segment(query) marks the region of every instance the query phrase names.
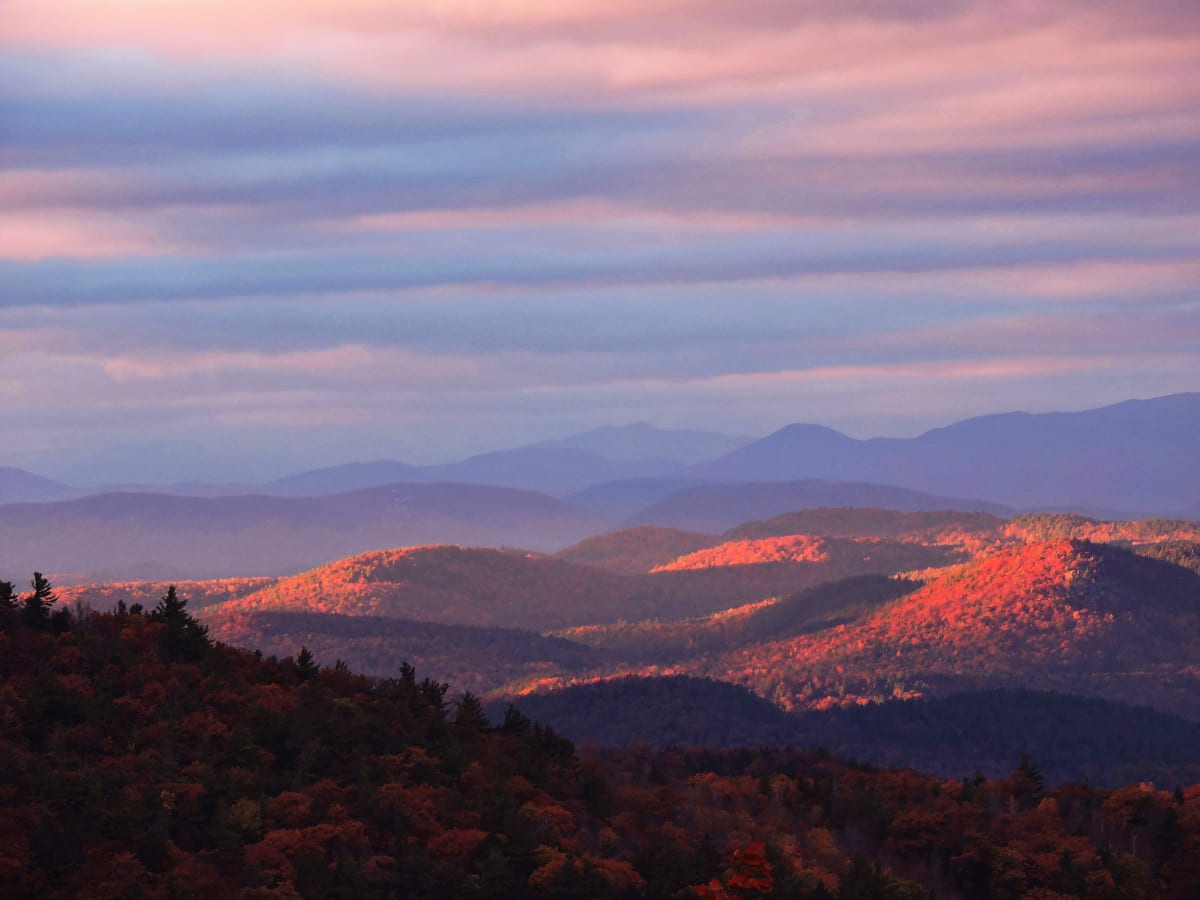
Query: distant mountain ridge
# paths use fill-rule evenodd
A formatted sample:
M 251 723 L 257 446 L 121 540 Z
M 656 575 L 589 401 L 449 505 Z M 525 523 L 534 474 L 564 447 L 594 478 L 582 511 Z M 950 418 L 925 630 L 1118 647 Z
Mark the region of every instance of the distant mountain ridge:
M 382 547 L 442 542 L 484 545 L 524 545 L 526 549 L 553 551 L 604 529 L 603 520 L 542 494 L 496 487 L 455 484 L 400 484 L 320 497 L 288 498 L 257 495 L 215 498 L 200 498 L 131 493 L 101 494 L 63 502 L 0 505 L 0 578 L 35 570 L 74 573 L 126 571 L 141 567 L 157 574 L 165 568 L 181 578 L 288 574 L 323 562 Z
M 703 431 L 658 429 L 643 422 L 625 426 L 607 426 L 558 439 L 478 454 L 456 462 L 435 465 L 417 466 L 390 460 L 346 464 L 311 470 L 276 480 L 266 485 L 266 492 L 291 496 L 318 495 L 400 482 L 424 483 L 441 481 L 491 485 L 533 490 L 558 495 L 579 491 L 596 484 L 621 480 L 675 476 L 686 465 L 713 459 L 754 439 Z
M 752 442 L 756 438 L 687 429 L 668 430 L 660 429 L 641 421 L 627 426 L 605 426 L 564 438 L 534 443 L 532 448 L 581 450 L 616 460 L 662 459 L 685 465 L 695 464 L 720 457 Z
M 1069 413 L 1010 413 L 973 418 L 910 438 L 853 439 L 826 427 L 797 423 L 711 462 L 691 467 L 687 474 L 700 479 L 733 482 L 802 479 L 863 480 L 924 491 L 979 498 L 1017 508 L 1107 508 L 1141 514 L 1183 513 L 1197 491 L 1195 460 L 1200 457 L 1200 393 L 1185 393 L 1145 400 L 1132 400 L 1095 409 Z
M 1072 511 L 1111 519 L 1150 515 L 1200 519 L 1200 492 L 1194 462 L 1200 455 L 1200 393 L 1184 393 L 1068 413 L 1005 413 L 968 419 L 909 438 L 854 439 L 823 425 L 796 423 L 757 440 L 705 431 L 659 429 L 644 423 L 599 428 L 563 438 L 485 453 L 439 465 L 415 465 L 393 460 L 348 463 L 291 474 L 263 485 L 181 482 L 176 484 L 81 487 L 57 482 L 20 469 L 0 468 L 0 503 L 55 501 L 114 491 L 212 497 L 257 494 L 294 497 L 328 495 L 398 483 L 417 484 L 452 482 L 515 488 L 570 498 L 571 503 L 617 524 L 654 524 L 715 531 L 736 523 L 733 518 L 704 522 L 659 518 L 661 501 L 670 504 L 672 495 L 708 484 L 748 484 L 810 482 L 860 483 L 935 495 L 941 508 L 967 508 L 1006 514 L 1015 510 Z M 842 499 L 830 497 L 772 511 L 739 509 L 738 518 L 762 518 L 812 505 L 869 505 L 911 509 L 904 501 L 873 497 Z M 946 498 L 965 498 L 975 506 L 947 505 Z
M 63 499 L 77 495 L 77 490 L 69 485 L 46 478 L 19 468 L 0 465 L 0 502 L 42 502 Z

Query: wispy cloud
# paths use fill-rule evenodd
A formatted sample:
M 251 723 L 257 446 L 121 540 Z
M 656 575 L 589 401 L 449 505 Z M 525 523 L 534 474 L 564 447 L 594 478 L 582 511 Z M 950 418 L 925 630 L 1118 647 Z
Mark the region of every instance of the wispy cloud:
M 0 5 L 0 330 L 0 410 L 10 418 L 12 459 L 35 468 L 89 470 L 62 447 L 169 443 L 188 467 L 225 442 L 229 469 L 303 431 L 278 468 L 338 451 L 320 428 L 333 424 L 379 456 L 462 452 L 587 425 L 637 419 L 758 431 L 803 418 L 859 430 L 914 429 L 976 412 L 1031 405 L 1076 407 L 1146 393 L 1200 389 L 1197 278 L 1200 273 L 1200 7 L 1191 2 L 904 0 L 510 2 L 270 0 L 248 4 L 217 0 L 10 0 Z

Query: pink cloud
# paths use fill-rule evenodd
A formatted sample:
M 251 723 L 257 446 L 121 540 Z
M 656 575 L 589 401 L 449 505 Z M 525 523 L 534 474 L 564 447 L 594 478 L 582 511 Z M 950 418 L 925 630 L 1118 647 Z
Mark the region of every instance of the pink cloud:
M 0 212 L 0 259 L 34 261 L 56 258 L 105 259 L 179 252 L 181 247 L 150 227 L 101 213 L 65 210 L 46 212 L 24 210 L 19 212 Z
M 605 225 L 688 230 L 717 229 L 735 231 L 786 227 L 790 229 L 814 228 L 836 224 L 838 220 L 827 217 L 751 211 L 659 208 L 599 199 L 584 199 L 557 202 L 497 207 L 410 210 L 319 220 L 312 224 L 316 232 L 344 234 L 378 232 L 433 231 L 467 228 L 519 228 L 539 226 Z
M 270 354 L 257 352 L 213 351 L 190 353 L 175 352 L 157 359 L 154 355 L 120 356 L 109 359 L 103 365 L 104 372 L 118 383 L 172 379 L 200 375 L 210 376 L 225 372 L 315 372 L 325 374 L 368 366 L 372 360 L 371 350 L 357 345 L 343 345 L 327 349 Z
M 251 4 L 217 0 L 178 0 L 169 4 L 147 0 L 10 0 L 4 9 L 3 43 L 30 48 L 134 48 L 181 60 L 240 61 L 274 70 L 312 71 L 390 90 L 432 86 L 573 95 L 581 101 L 603 101 L 606 95 L 681 93 L 711 98 L 745 96 L 816 96 L 875 88 L 892 91 L 914 86 L 963 90 L 964 80 L 1001 72 L 1014 76 L 1119 64 L 1195 70 L 1195 18 L 1176 14 L 1171 28 L 1154 7 L 1060 3 L 948 5 L 940 16 L 931 5 L 813 3 L 780 4 L 771 0 L 733 4 L 711 0 L 575 0 L 569 3 L 523 0 L 501 3 L 427 1 L 396 4 L 373 0 L 263 0 Z

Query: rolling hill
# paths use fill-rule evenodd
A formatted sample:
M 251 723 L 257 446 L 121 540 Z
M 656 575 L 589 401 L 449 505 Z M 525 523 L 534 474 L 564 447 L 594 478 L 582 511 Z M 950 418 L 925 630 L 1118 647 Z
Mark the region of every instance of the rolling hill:
M 283 577 L 219 606 L 222 612 L 317 612 L 363 616 L 379 616 L 458 625 L 522 628 L 543 631 L 622 621 L 673 620 L 703 615 L 769 597 L 784 596 L 813 585 L 849 575 L 892 572 L 900 561 L 906 569 L 934 554 L 944 558 L 947 550 L 896 544 L 906 556 L 890 557 L 870 544 L 858 545 L 846 540 L 847 548 L 826 558 L 801 562 L 783 559 L 756 565 L 723 566 L 628 575 L 527 552 L 446 545 L 416 546 L 360 554 L 295 575 Z
M 919 588 L 922 583 L 883 575 L 859 575 L 819 583 L 781 598 L 771 598 L 693 618 L 670 621 L 648 620 L 576 627 L 560 630 L 557 634 L 574 642 L 606 651 L 612 664 L 641 663 L 661 665 L 729 651 L 737 648 L 814 632 L 848 623 L 865 616 L 879 607 Z
M 945 566 L 966 559 L 965 555 L 953 547 L 871 538 L 830 538 L 799 534 L 753 540 L 729 541 L 692 552 L 655 568 L 651 572 L 671 572 L 765 565 L 783 562 L 822 565 L 831 578 L 868 572 L 888 573 Z
M 1072 541 L 1054 541 L 1024 545 L 950 569 L 920 589 L 852 624 L 789 640 L 769 642 L 684 666 L 685 671 L 743 684 L 791 709 L 809 709 L 1004 685 L 1066 691 L 1148 704 L 1165 711 L 1200 719 L 1200 576 L 1188 569 L 1111 546 Z
M 332 667 L 339 659 L 356 672 L 379 678 L 396 677 L 402 663 L 407 662 L 425 671 L 436 672 L 438 679 L 449 683 L 454 694 L 469 691 L 482 695 L 510 681 L 539 677 L 548 670 L 585 669 L 598 665 L 604 656 L 603 652 L 567 640 L 518 629 L 437 624 L 377 616 L 353 616 L 325 613 L 281 612 L 244 612 L 234 607 L 207 611 L 201 615 L 213 639 L 283 658 L 294 655 L 306 646 L 319 664 Z
M 645 614 L 654 612 L 650 606 L 631 607 L 629 600 L 635 589 L 629 579 L 528 552 L 444 545 L 430 545 L 369 552 L 280 579 L 265 588 L 222 606 L 221 612 L 318 612 L 360 616 L 382 616 L 448 624 L 494 627 L 549 628 L 576 622 L 580 616 L 619 617 L 635 607 Z
M 641 526 L 606 533 L 588 538 L 555 554 L 560 559 L 629 574 L 645 573 L 678 557 L 718 543 L 721 538 L 712 535 L 654 526 Z

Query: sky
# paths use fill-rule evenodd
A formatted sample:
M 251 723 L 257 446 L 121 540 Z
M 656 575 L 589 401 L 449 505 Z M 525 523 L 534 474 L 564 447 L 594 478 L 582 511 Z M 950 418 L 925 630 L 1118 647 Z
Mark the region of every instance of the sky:
M 1200 388 L 1200 4 L 1189 0 L 509 0 L 0 0 L 0 462 L 75 481 L 257 480 L 329 463 L 381 458 L 427 463 L 633 420 L 759 436 L 791 422 L 821 422 L 858 437 L 913 434 L 978 413 L 1079 409 Z

